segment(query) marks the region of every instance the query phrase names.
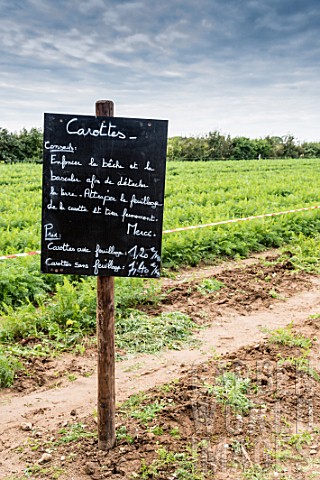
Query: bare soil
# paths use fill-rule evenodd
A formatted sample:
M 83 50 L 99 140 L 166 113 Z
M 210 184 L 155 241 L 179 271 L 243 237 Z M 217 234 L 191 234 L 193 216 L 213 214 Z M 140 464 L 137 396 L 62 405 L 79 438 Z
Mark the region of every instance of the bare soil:
M 289 480 L 320 478 L 320 383 L 316 374 L 320 373 L 318 341 L 320 318 L 320 276 L 295 272 L 289 260 L 280 263 L 274 261 L 278 254 L 271 252 L 267 256 L 224 264 L 218 267 L 204 267 L 181 272 L 176 279 L 162 279 L 163 296 L 159 304 L 141 307 L 151 315 L 169 311 L 179 311 L 188 314 L 200 328 L 195 332 L 196 346 L 178 351 L 166 351 L 156 355 L 136 355 L 118 363 L 116 369 L 117 423 L 118 439 L 116 447 L 108 452 L 99 451 L 96 433 L 96 353 L 94 345 L 88 346 L 84 355 L 74 356 L 69 354 L 53 360 L 37 358 L 28 363 L 26 373 L 19 375 L 13 387 L 0 392 L 0 479 L 15 480 L 26 478 L 76 480 L 113 478 L 206 479 L 262 479 L 277 478 Z M 212 391 L 219 376 L 230 371 L 242 378 L 250 378 L 252 387 L 247 395 L 254 406 L 246 412 L 239 412 L 218 402 Z M 293 333 L 310 338 L 313 344 L 308 353 L 296 347 L 269 343 L 265 329 L 284 327 L 293 323 Z M 120 404 L 139 391 L 144 393 L 135 409 L 147 412 L 154 407 L 159 410 L 152 419 L 137 418 L 132 408 Z M 207 278 L 219 282 L 220 288 L 210 293 L 205 287 Z M 306 363 L 302 370 L 294 359 L 304 356 Z

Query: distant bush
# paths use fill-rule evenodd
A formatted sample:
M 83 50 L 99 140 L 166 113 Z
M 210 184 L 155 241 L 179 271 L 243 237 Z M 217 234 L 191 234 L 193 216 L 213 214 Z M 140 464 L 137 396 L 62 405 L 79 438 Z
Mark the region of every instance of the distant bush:
M 41 130 L 36 128 L 31 128 L 30 130 L 24 129 L 19 132 L 10 132 L 6 129 L 0 127 L 0 162 L 8 163 L 29 162 L 38 163 L 42 161 L 43 141 L 43 135 Z

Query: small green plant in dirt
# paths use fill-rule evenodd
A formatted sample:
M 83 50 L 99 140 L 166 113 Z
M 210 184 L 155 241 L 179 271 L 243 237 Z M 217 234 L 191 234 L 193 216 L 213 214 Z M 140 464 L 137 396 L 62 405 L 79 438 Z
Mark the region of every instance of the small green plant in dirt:
M 90 432 L 86 430 L 86 425 L 79 423 L 70 424 L 63 428 L 58 431 L 60 438 L 54 443 L 57 445 L 65 444 L 66 443 L 75 442 L 83 438 L 89 438 L 96 437 L 96 433 Z
M 14 357 L 10 355 L 5 355 L 4 351 L 2 351 L 0 345 L 0 388 L 4 388 L 9 387 L 13 384 L 14 380 L 15 374 L 18 370 L 22 368 L 22 364 Z
M 237 440 L 235 440 L 231 443 L 230 447 L 233 452 L 238 455 L 242 453 L 242 445 L 241 441 Z
M 139 393 L 131 395 L 126 401 L 121 404 L 120 408 L 123 413 L 127 413 L 139 406 L 143 401 L 147 398 L 145 393 L 143 392 L 139 392 Z
M 312 346 L 312 341 L 308 338 L 300 334 L 296 334 L 292 331 L 293 327 L 292 323 L 285 327 L 281 327 L 275 330 L 263 329 L 264 332 L 269 334 L 268 342 L 271 343 L 280 344 L 286 346 L 292 347 L 296 347 L 307 350 Z
M 160 412 L 164 409 L 166 405 L 164 402 L 160 402 L 156 401 L 156 402 L 148 404 L 142 405 L 138 408 L 135 409 L 130 412 L 130 416 L 139 420 L 142 424 L 146 425 L 154 419 L 157 415 Z
M 247 480 L 267 480 L 271 477 L 268 474 L 268 470 L 264 468 L 257 464 L 256 464 L 251 467 L 247 469 L 244 470 L 243 474 L 243 478 Z
M 131 478 L 147 479 L 152 478 L 164 478 L 164 474 L 167 478 L 171 478 L 187 480 L 204 480 L 204 475 L 197 466 L 197 456 L 196 452 L 193 452 L 191 448 L 188 448 L 186 452 L 177 452 L 169 451 L 164 447 L 160 447 L 157 451 L 157 457 L 151 464 L 147 465 L 143 459 L 139 473 L 140 474 L 134 474 Z
M 293 434 L 286 440 L 283 440 L 279 442 L 281 446 L 286 444 L 289 445 L 293 447 L 297 450 L 300 451 L 303 447 L 304 445 L 308 445 L 311 443 L 312 439 L 310 432 L 303 432 L 299 433 Z
M 178 438 L 176 439 L 180 438 L 180 431 L 178 427 L 173 427 L 169 432 L 169 434 L 174 438 Z
M 54 480 L 58 480 L 61 476 L 65 474 L 65 470 L 55 466 L 49 467 L 43 467 L 37 464 L 31 466 L 29 466 L 24 470 L 25 476 L 24 478 L 29 478 L 34 475 L 36 477 L 46 478 Z
M 175 379 L 170 382 L 171 383 L 163 384 L 157 387 L 157 390 L 161 392 L 167 393 L 172 391 L 176 388 L 179 383 L 179 379 Z
M 216 378 L 216 385 L 205 384 L 206 387 L 209 394 L 214 394 L 218 403 L 220 403 L 226 406 L 230 406 L 235 413 L 243 414 L 247 414 L 249 410 L 253 405 L 249 398 L 247 397 L 250 387 L 250 378 L 240 378 L 233 372 L 226 372 Z
M 245 450 L 252 448 L 252 444 L 246 440 L 242 441 L 236 439 L 231 443 L 230 447 L 233 451 L 233 452 L 238 455 L 240 454 L 244 454 L 242 453 L 247 451 Z
M 269 290 L 268 294 L 274 299 L 285 300 L 285 298 L 278 293 L 275 289 L 270 289 L 272 290 Z
M 154 434 L 155 436 L 159 436 L 163 435 L 164 431 L 162 427 L 157 425 L 150 427 L 149 432 Z
M 299 461 L 303 459 L 303 458 L 298 452 L 296 448 L 294 448 L 286 442 L 280 438 L 276 438 L 276 445 L 274 449 L 270 449 L 266 450 L 266 454 L 271 458 L 275 460 L 276 464 L 287 461 Z
M 316 380 L 316 381 L 320 381 L 320 376 L 318 372 L 310 365 L 310 361 L 307 357 L 307 356 L 308 351 L 306 354 L 298 357 L 292 357 L 294 356 L 288 357 L 278 356 L 279 360 L 279 365 L 288 364 L 292 365 L 296 368 L 297 372 L 305 373 Z
M 125 441 L 125 442 L 130 444 L 134 443 L 134 438 L 129 434 L 128 434 L 126 426 L 120 426 L 120 427 L 116 429 L 116 438 L 117 442 Z
M 148 397 L 142 392 L 133 395 L 121 405 L 119 411 L 130 417 L 138 419 L 142 424 L 146 425 L 154 419 L 158 413 L 162 411 L 165 407 L 167 405 L 163 402 L 156 401 L 152 403 L 148 403 Z
M 225 287 L 224 283 L 214 278 L 206 278 L 208 279 L 204 279 L 201 283 L 197 285 L 197 289 L 201 294 L 206 295 L 219 291 L 221 288 Z

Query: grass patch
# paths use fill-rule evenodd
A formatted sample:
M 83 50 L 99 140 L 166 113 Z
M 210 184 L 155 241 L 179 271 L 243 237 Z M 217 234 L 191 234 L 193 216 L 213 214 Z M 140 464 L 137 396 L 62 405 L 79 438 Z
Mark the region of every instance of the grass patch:
M 95 280 L 73 282 L 71 278 L 64 277 L 63 283 L 56 286 L 56 294 L 47 302 L 37 305 L 30 302 L 19 307 L 6 304 L 1 305 L 3 313 L 0 319 L 0 387 L 11 385 L 18 365 L 17 359 L 23 359 L 31 357 L 51 357 L 58 353 L 76 348 L 78 353 L 85 352 L 84 343 L 88 337 L 96 334 L 96 297 Z M 157 317 L 151 317 L 140 311 L 129 306 L 137 302 L 146 303 L 153 303 L 158 297 L 159 287 L 153 282 L 147 282 L 142 279 L 136 279 L 136 288 L 130 288 L 134 283 L 129 279 L 123 279 L 124 289 L 119 288 L 120 294 L 117 299 L 116 320 L 116 342 L 117 348 L 126 353 L 155 353 L 165 348 L 172 349 L 180 349 L 185 342 L 192 342 L 193 331 L 197 326 L 188 316 L 178 312 L 163 314 Z M 3 351 L 10 352 L 9 360 L 4 358 Z
M 167 450 L 165 447 L 160 447 L 157 451 L 157 457 L 151 464 L 147 465 L 143 459 L 139 473 L 131 476 L 132 479 L 137 478 L 141 479 L 158 478 L 165 478 L 165 474 L 167 478 L 171 478 L 189 480 L 203 480 L 204 476 L 197 466 L 197 454 L 191 448 L 184 452 L 175 452 Z
M 294 366 L 298 372 L 302 372 L 305 373 L 317 381 L 320 381 L 320 376 L 318 372 L 310 365 L 310 360 L 304 355 L 303 355 L 299 357 L 285 357 L 279 356 L 279 363 L 280 365 L 285 364 L 290 364 Z
M 10 387 L 14 382 L 15 372 L 22 368 L 21 363 L 14 357 L 10 355 L 6 354 L 0 350 L 0 388 L 5 388 Z
M 156 401 L 152 403 L 148 403 L 148 397 L 142 392 L 132 395 L 129 399 L 122 404 L 120 408 L 121 413 L 123 413 L 129 417 L 138 419 L 142 425 L 146 425 L 154 419 L 156 418 L 157 414 L 165 408 L 166 404 L 163 402 Z
M 74 424 L 70 424 L 63 428 L 58 431 L 60 437 L 55 443 L 55 445 L 59 445 L 68 443 L 75 442 L 83 438 L 89 438 L 96 437 L 97 433 L 90 432 L 86 431 L 86 425 L 79 423 Z
M 256 464 L 249 468 L 244 470 L 243 474 L 243 478 L 247 480 L 267 480 L 271 477 L 268 474 L 268 470 Z
M 264 332 L 269 334 L 268 341 L 270 343 L 276 344 L 280 344 L 284 346 L 293 347 L 297 347 L 305 350 L 309 350 L 312 345 L 312 341 L 308 338 L 300 334 L 296 334 L 292 331 L 293 327 L 292 323 L 285 327 L 281 327 L 275 330 L 263 329 Z
M 230 406 L 235 413 L 242 414 L 247 414 L 249 410 L 253 405 L 249 398 L 245 395 L 249 392 L 250 386 L 250 379 L 248 378 L 243 379 L 239 377 L 233 372 L 226 372 L 216 378 L 216 385 L 204 384 L 209 394 L 214 394 L 218 403 L 226 406 Z
M 225 287 L 224 283 L 213 278 L 207 278 L 209 279 L 204 279 L 201 283 L 197 285 L 197 289 L 201 294 L 205 295 L 209 295 L 220 290 L 221 288 Z
M 117 442 L 119 442 L 123 441 L 130 444 L 134 443 L 134 439 L 127 431 L 126 426 L 120 426 L 116 431 L 116 438 Z
M 302 432 L 300 433 L 292 434 L 288 439 L 280 441 L 280 445 L 288 445 L 295 448 L 296 450 L 300 451 L 303 447 L 305 445 L 309 445 L 312 441 L 312 437 L 310 432 Z
M 158 413 L 162 411 L 165 407 L 167 405 L 163 402 L 160 402 L 156 401 L 156 402 L 144 405 L 143 405 L 139 408 L 135 409 L 130 412 L 130 416 L 139 420 L 141 424 L 146 425 L 154 419 L 155 419 Z
M 194 330 L 197 326 L 190 317 L 180 312 L 164 313 L 156 317 L 151 317 L 137 310 L 130 310 L 126 312 L 129 316 L 121 316 L 117 319 L 116 326 L 117 347 L 129 353 L 135 352 L 154 353 L 166 348 L 170 349 L 179 350 L 185 342 L 190 342 Z
M 320 234 L 316 232 L 315 236 L 311 237 L 305 235 L 301 233 L 298 235 L 294 236 L 289 245 L 283 248 L 283 256 L 289 258 L 291 263 L 295 268 L 297 270 L 302 270 L 307 272 L 319 274 L 320 272 L 320 259 L 319 255 L 320 245 Z

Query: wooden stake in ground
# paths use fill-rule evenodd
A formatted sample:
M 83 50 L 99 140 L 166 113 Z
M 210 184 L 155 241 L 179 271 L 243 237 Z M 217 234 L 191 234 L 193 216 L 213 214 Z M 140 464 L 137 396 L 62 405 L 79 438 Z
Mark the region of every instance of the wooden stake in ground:
M 114 447 L 116 441 L 115 428 L 115 335 L 114 306 L 114 277 L 106 277 L 98 276 L 97 281 L 97 333 L 98 355 L 98 445 L 100 450 L 108 450 Z M 96 102 L 96 116 L 114 116 L 114 105 L 112 101 L 101 100 Z

